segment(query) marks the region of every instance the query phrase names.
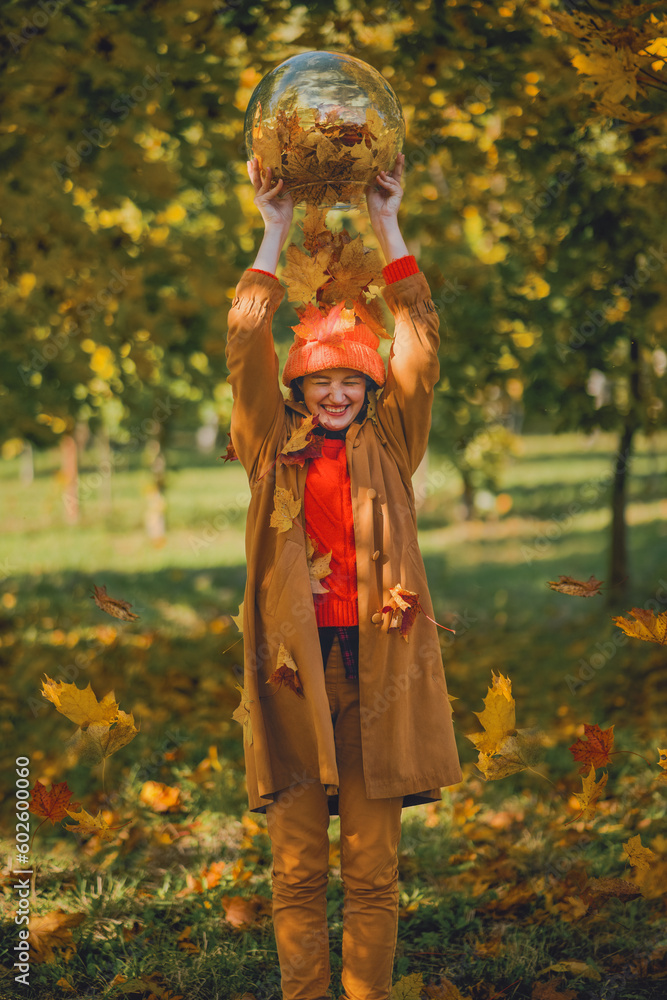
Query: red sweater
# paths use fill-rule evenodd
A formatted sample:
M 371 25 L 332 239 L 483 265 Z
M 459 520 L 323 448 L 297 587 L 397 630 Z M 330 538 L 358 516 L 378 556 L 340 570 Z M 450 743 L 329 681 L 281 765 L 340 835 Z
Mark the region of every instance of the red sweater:
M 358 616 L 355 539 L 349 475 L 343 439 L 325 438 L 321 457 L 310 460 L 306 481 L 304 503 L 306 530 L 316 547 L 316 556 L 332 552 L 330 564 L 331 572 L 321 581 L 330 593 L 314 595 L 317 626 L 358 626 Z M 391 262 L 382 269 L 387 285 L 419 271 L 414 256 L 408 255 Z M 269 275 L 275 277 L 272 273 L 250 268 Z

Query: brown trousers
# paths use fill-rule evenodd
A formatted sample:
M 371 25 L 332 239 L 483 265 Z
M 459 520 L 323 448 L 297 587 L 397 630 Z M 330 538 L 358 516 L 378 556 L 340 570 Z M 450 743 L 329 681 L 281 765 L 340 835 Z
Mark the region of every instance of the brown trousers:
M 366 797 L 362 763 L 358 681 L 346 679 L 337 638 L 326 663 L 325 678 L 333 724 L 339 780 L 339 799 L 341 876 L 344 890 L 342 956 L 342 1000 L 387 1000 L 390 994 L 398 923 L 398 846 L 400 839 L 403 796 L 370 800 Z M 329 864 L 329 814 L 324 785 L 313 781 L 285 788 L 266 809 L 267 827 L 272 846 L 273 923 L 280 965 L 283 1000 L 330 1000 L 330 972 L 326 898 Z

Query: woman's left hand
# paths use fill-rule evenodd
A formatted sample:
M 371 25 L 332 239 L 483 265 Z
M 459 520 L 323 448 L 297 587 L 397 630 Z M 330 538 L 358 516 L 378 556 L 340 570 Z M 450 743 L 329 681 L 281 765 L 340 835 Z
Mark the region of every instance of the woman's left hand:
M 389 220 L 396 219 L 403 194 L 403 190 L 400 183 L 405 161 L 405 154 L 398 153 L 394 167 L 391 172 L 382 171 L 378 174 L 375 182 L 367 187 L 365 192 L 369 216 L 372 224 Z

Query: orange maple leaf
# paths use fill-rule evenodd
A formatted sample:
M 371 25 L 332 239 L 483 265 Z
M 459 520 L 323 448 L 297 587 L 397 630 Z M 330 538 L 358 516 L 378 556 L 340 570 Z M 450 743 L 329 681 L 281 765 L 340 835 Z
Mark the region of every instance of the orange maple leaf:
M 31 793 L 32 797 L 29 806 L 29 811 L 36 815 L 47 818 L 54 824 L 64 819 L 68 813 L 68 809 L 78 807 L 80 803 L 70 801 L 72 793 L 65 781 L 51 785 L 50 792 L 38 779 Z
M 614 744 L 613 725 L 604 731 L 597 725 L 584 724 L 585 736 L 580 738 L 569 747 L 575 760 L 581 761 L 583 765 L 579 770 L 578 774 L 584 774 L 589 771 L 589 765 L 593 764 L 596 768 L 604 766 L 611 762 L 611 754 Z
M 314 414 L 304 419 L 302 423 L 292 435 L 278 456 L 278 460 L 284 465 L 291 465 L 298 464 L 302 469 L 306 459 L 319 457 L 322 453 L 324 438 L 320 436 L 312 436 L 313 429 L 319 422 L 319 415 Z
M 130 621 L 139 620 L 139 616 L 129 610 L 132 606 L 129 602 L 119 599 L 109 597 L 106 592 L 106 585 L 99 587 L 94 585 L 94 595 L 89 595 L 101 609 L 110 615 L 121 620 Z
M 613 621 L 628 635 L 658 644 L 663 645 L 667 644 L 667 611 L 655 616 L 653 611 L 641 608 L 632 608 L 630 612 L 637 621 L 633 622 L 620 616 L 612 617 Z
M 76 946 L 72 936 L 70 928 L 78 926 L 86 917 L 85 912 L 75 913 L 68 913 L 61 909 L 41 915 L 30 915 L 30 958 L 36 963 L 53 963 L 56 957 L 53 948 L 58 947 L 76 951 Z
M 559 582 L 547 581 L 550 588 L 558 592 L 575 596 L 589 597 L 594 596 L 600 593 L 600 587 L 603 581 L 598 580 L 592 574 L 587 581 L 583 582 L 569 576 L 559 575 Z

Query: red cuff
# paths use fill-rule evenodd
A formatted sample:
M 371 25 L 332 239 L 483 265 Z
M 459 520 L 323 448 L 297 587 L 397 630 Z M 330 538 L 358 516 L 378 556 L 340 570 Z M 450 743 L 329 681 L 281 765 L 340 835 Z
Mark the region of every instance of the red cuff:
M 278 280 L 276 275 L 270 272 L 260 269 L 252 268 L 248 268 L 248 270 L 253 272 L 265 274 L 266 275 L 274 278 Z
M 417 264 L 416 259 L 413 255 L 406 255 L 391 262 L 382 269 L 384 278 L 386 283 L 390 284 L 403 278 L 419 272 L 419 268 Z

